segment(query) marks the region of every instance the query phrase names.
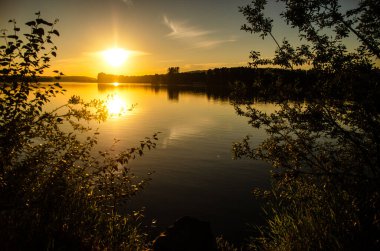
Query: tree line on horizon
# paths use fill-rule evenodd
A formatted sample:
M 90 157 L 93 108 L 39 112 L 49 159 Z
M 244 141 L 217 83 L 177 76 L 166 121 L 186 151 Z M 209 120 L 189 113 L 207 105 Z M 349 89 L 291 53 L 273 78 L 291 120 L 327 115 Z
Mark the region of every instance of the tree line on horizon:
M 250 82 L 257 77 L 268 72 L 285 75 L 286 70 L 270 68 L 254 69 L 250 67 L 234 67 L 230 68 L 224 67 L 205 70 L 201 70 L 185 72 L 180 72 L 180 67 L 169 67 L 167 74 L 157 74 L 138 76 L 132 76 L 116 75 L 103 73 L 99 73 L 97 79 L 99 83 L 111 83 L 115 82 L 124 83 L 150 83 L 154 84 L 187 85 L 202 84 L 211 85 L 226 85 L 238 81 L 247 83 Z M 303 72 L 302 70 L 297 73 Z
M 346 81 L 342 80 L 341 85 L 324 85 L 319 71 L 314 69 L 304 70 L 298 69 L 268 68 L 237 67 L 229 68 L 225 67 L 221 68 L 217 68 L 201 71 L 179 72 L 179 67 L 170 67 L 167 74 L 160 74 L 137 76 L 133 76 L 115 75 L 103 73 L 98 73 L 97 82 L 101 84 L 114 83 L 149 83 L 158 86 L 165 86 L 169 89 L 178 88 L 201 86 L 206 88 L 206 92 L 215 92 L 219 93 L 223 91 L 225 97 L 233 95 L 236 89 L 241 89 L 243 85 L 245 90 L 244 94 L 246 98 L 250 99 L 254 98 L 267 101 L 286 100 L 312 100 L 327 96 L 331 98 L 357 100 L 365 92 L 370 90 L 380 95 L 379 90 L 370 85 L 368 81 L 362 81 L 359 79 L 353 82 L 353 76 L 360 77 L 352 73 Z M 379 74 L 380 70 L 375 68 L 371 71 Z M 178 68 L 172 71 L 171 68 Z

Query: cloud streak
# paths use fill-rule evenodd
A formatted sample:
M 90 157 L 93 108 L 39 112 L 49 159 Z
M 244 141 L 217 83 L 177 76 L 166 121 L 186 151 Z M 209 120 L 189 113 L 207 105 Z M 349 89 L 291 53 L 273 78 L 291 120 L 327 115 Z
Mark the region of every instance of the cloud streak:
M 212 39 L 211 34 L 215 33 L 215 31 L 202 29 L 198 27 L 192 26 L 185 22 L 180 22 L 171 20 L 164 14 L 163 19 L 164 24 L 171 30 L 166 36 L 173 39 L 183 40 L 186 42 L 191 44 L 190 48 L 202 48 L 206 49 L 215 47 L 222 44 L 227 43 L 235 42 L 237 39 Z
M 132 6 L 134 4 L 133 0 L 122 0 L 122 2 L 126 4 L 128 6 Z
M 198 28 L 190 26 L 183 22 L 182 23 L 169 20 L 167 16 L 164 16 L 163 18 L 165 25 L 172 31 L 166 36 L 174 38 L 191 38 L 203 36 L 210 34 L 213 31 L 203 30 L 202 30 Z

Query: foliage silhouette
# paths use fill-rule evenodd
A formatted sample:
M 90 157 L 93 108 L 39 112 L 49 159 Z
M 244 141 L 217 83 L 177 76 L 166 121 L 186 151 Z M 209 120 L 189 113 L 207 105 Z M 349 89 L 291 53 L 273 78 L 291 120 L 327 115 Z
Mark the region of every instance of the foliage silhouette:
M 140 179 L 130 173 L 127 165 L 129 161 L 143 155 L 144 150 L 156 147 L 157 134 L 140 142 L 139 146 L 120 152 L 110 149 L 96 153 L 95 148 L 98 138 L 98 132 L 89 127 L 91 121 L 102 122 L 108 117 L 104 102 L 97 100 L 86 102 L 77 96 L 72 96 L 65 105 L 51 109 L 46 106 L 58 95 L 66 93 L 59 83 L 44 85 L 38 84 L 38 75 L 43 74 L 45 69 L 49 68 L 50 57 L 58 55 L 52 39 L 60 34 L 54 27 L 57 21 L 49 22 L 41 18 L 40 13 L 36 13 L 36 19 L 25 24 L 30 30 L 21 35 L 21 29 L 14 20 L 8 21 L 13 25 L 11 35 L 4 30 L 2 34 L 3 43 L 0 47 L 0 217 L 2 224 L 0 231 L 0 240 L 3 250 L 36 249 L 108 249 L 139 250 L 144 248 L 144 235 L 141 230 L 140 222 L 142 211 L 131 212 L 127 214 L 121 214 L 121 210 L 127 210 L 127 201 L 142 188 L 148 179 Z M 63 74 L 55 70 L 58 75 Z
M 255 109 L 254 100 L 245 97 L 244 88 L 235 93 L 233 104 L 238 114 L 247 117 L 250 125 L 255 128 L 264 127 L 269 137 L 258 146 L 251 146 L 248 136 L 241 142 L 234 145 L 235 158 L 245 157 L 264 160 L 272 164 L 273 184 L 270 191 L 255 190 L 255 194 L 268 199 L 268 225 L 261 228 L 261 235 L 252 239 L 250 246 L 253 250 L 376 250 L 380 248 L 380 225 L 379 220 L 380 196 L 379 192 L 380 176 L 380 135 L 379 70 L 374 67 L 374 61 L 379 59 L 380 34 L 374 30 L 380 19 L 377 11 L 380 6 L 378 1 L 361 1 L 356 8 L 343 12 L 338 1 L 282 1 L 285 8 L 281 15 L 289 26 L 299 29 L 299 37 L 303 43 L 295 48 L 287 39 L 280 45 L 272 32 L 272 19 L 265 16 L 266 0 L 257 0 L 239 9 L 247 19 L 247 24 L 241 26 L 243 30 L 253 33 L 258 33 L 263 38 L 268 36 L 272 38 L 277 47 L 274 58 L 270 59 L 262 59 L 259 52 L 251 52 L 252 66 L 267 65 L 276 65 L 289 69 L 306 65 L 311 67 L 310 73 L 315 75 L 315 83 L 311 84 L 318 93 L 317 97 L 307 101 L 289 102 L 286 98 L 278 102 L 278 110 L 270 115 Z M 356 36 L 359 46 L 355 51 L 348 51 L 343 39 Z M 258 83 L 266 79 L 255 79 Z M 294 82 L 303 80 L 295 77 Z M 283 88 L 280 82 L 277 88 Z
M 180 68 L 178 67 L 169 67 L 168 70 L 168 75 L 172 75 L 177 74 L 180 72 Z
M 272 33 L 273 19 L 266 17 L 264 11 L 267 0 L 255 0 L 250 4 L 239 9 L 247 19 L 247 24 L 242 25 L 242 30 L 253 33 L 258 33 L 263 39 L 269 35 L 273 40 L 277 47 L 274 58 L 270 59 L 264 59 L 260 58 L 260 52 L 252 51 L 250 56 L 252 60 L 251 64 L 255 66 L 262 65 L 276 65 L 287 68 L 292 68 L 298 66 L 310 65 L 315 69 L 336 72 L 342 70 L 348 70 L 354 67 L 360 67 L 367 68 L 372 66 L 373 61 L 373 57 L 380 58 L 380 35 L 377 29 L 380 23 L 380 18 L 377 11 L 380 7 L 378 1 L 370 0 L 360 1 L 357 7 L 344 11 L 340 5 L 338 0 L 319 1 L 277 1 L 284 2 L 285 10 L 281 13 L 281 17 L 285 19 L 286 23 L 293 28 L 297 28 L 299 32 L 299 41 L 301 45 L 294 47 L 285 37 L 281 45 Z M 349 38 L 352 34 L 356 37 L 359 43 L 358 47 L 354 50 L 348 51 L 344 38 Z

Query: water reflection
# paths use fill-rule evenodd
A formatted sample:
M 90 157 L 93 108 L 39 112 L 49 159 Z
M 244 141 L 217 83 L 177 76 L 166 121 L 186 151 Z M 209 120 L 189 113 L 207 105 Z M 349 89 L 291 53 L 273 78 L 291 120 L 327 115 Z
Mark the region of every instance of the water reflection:
M 169 147 L 171 144 L 175 144 L 176 141 L 184 140 L 187 138 L 193 138 L 205 137 L 207 132 L 204 132 L 205 128 L 210 128 L 217 127 L 217 121 L 211 118 L 202 117 L 196 120 L 186 120 L 181 123 L 176 124 L 169 128 L 169 134 L 164 136 L 162 143 L 162 147 L 165 148 Z
M 126 115 L 129 110 L 130 112 L 130 108 L 127 107 L 127 103 L 126 100 L 120 97 L 119 94 L 115 93 L 117 94 L 113 94 L 108 97 L 106 104 L 108 111 L 109 115 L 113 118 L 121 117 Z
M 90 84 L 86 85 L 65 85 L 64 88 L 68 90 L 67 95 L 78 95 L 87 100 L 96 99 L 106 100 L 109 95 L 114 96 L 108 103 L 109 112 L 115 115 L 125 112 L 124 116 L 110 119 L 100 125 L 96 124 L 94 128 L 99 127 L 99 147 L 105 148 L 114 144 L 114 139 L 120 140 L 115 149 L 120 150 L 136 146 L 144 138 L 156 132 L 161 132 L 157 147 L 154 151 L 146 152 L 143 157 L 131 162 L 129 166 L 135 175 L 143 177 L 149 172 L 154 172 L 153 179 L 140 195 L 132 200 L 130 206 L 134 209 L 146 206 L 146 219 L 158 219 L 158 228 L 166 227 L 182 216 L 189 215 L 210 221 L 216 234 L 222 234 L 232 240 L 240 240 L 246 236 L 246 222 L 259 223 L 260 206 L 250 193 L 252 187 L 266 187 L 270 178 L 263 162 L 253 162 L 249 160 L 232 160 L 232 143 L 241 140 L 245 135 L 254 133 L 251 138 L 256 142 L 263 140 L 264 134 L 251 129 L 244 118 L 236 116 L 234 109 L 228 102 L 229 92 L 225 90 L 203 86 L 185 86 L 179 87 L 157 86 L 149 84 L 118 84 L 111 83 L 107 85 Z M 260 103 L 260 109 L 271 112 L 275 108 L 274 104 Z M 132 111 L 128 111 L 132 104 L 138 104 Z M 168 95 L 173 91 L 176 95 Z
M 151 91 L 155 93 L 166 92 L 168 100 L 175 102 L 180 102 L 181 95 L 185 94 L 198 95 L 206 96 L 208 100 L 224 101 L 228 102 L 232 87 L 224 86 L 209 86 L 200 84 L 198 85 L 164 85 L 144 84 L 140 84 L 120 83 L 114 82 L 116 83 L 98 83 L 98 92 L 108 92 L 119 88 L 126 89 L 136 88 L 143 89 L 147 91 Z

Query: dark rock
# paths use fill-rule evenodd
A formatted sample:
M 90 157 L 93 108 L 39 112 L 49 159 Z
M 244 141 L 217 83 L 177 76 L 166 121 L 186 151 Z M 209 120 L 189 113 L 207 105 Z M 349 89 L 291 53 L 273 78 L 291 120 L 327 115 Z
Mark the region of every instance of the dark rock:
M 211 230 L 210 224 L 188 216 L 184 216 L 178 220 L 163 233 L 154 240 L 153 247 L 153 251 L 215 251 L 217 250 L 215 238 Z

